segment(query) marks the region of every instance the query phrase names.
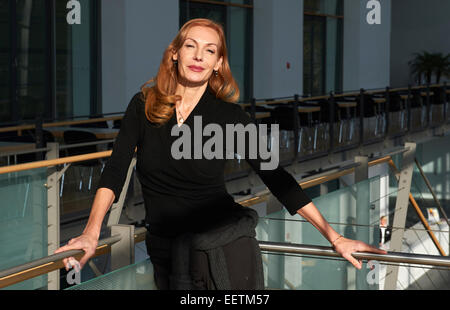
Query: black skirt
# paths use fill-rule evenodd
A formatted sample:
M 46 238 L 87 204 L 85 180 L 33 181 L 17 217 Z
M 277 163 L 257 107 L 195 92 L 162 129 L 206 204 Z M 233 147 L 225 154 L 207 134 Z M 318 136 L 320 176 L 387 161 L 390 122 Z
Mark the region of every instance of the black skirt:
M 229 243 L 222 247 L 226 261 L 230 283 L 233 290 L 251 290 L 256 289 L 257 277 L 254 266 L 255 255 L 260 256 L 255 259 L 261 259 L 260 253 L 255 253 L 254 246 L 255 238 L 244 236 Z M 167 290 L 171 289 L 170 279 L 172 274 L 172 265 L 171 248 L 173 239 L 168 238 L 164 238 L 147 233 L 146 238 L 147 251 L 154 268 L 154 277 L 156 285 L 160 290 Z M 190 273 L 193 289 L 202 290 L 215 290 L 216 288 L 210 270 L 210 266 L 206 252 L 198 250 L 192 250 L 190 257 Z

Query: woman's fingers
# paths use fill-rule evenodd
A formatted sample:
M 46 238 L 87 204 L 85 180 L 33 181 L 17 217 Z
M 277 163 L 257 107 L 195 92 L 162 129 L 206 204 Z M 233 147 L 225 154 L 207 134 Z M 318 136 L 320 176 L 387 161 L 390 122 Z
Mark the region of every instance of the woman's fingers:
M 70 250 L 79 249 L 84 251 L 85 253 L 79 262 L 72 257 L 66 258 L 62 260 L 67 272 L 70 268 L 74 267 L 77 272 L 82 269 L 89 259 L 95 254 L 95 250 L 97 246 L 98 241 L 92 238 L 87 235 L 82 235 L 78 237 L 71 239 L 68 244 L 57 249 L 54 253 L 58 253 Z
M 376 253 L 377 254 L 387 254 L 387 251 L 371 246 L 367 244 L 366 243 L 364 250 L 361 251 Z
M 356 259 L 350 254 L 347 254 L 347 253 L 342 256 L 349 261 L 355 268 L 360 269 L 362 268 L 362 262 L 361 262 Z
M 82 245 L 78 242 L 77 238 L 73 239 L 70 239 L 67 245 L 61 247 L 56 250 L 55 250 L 54 254 L 76 249 L 83 249 Z M 63 258 L 62 263 L 64 264 L 66 271 L 67 271 L 73 267 L 74 267 L 74 262 L 77 262 L 74 257 Z
M 351 263 L 358 269 L 362 269 L 362 260 L 358 260 L 353 257 L 351 253 L 360 252 L 368 252 L 380 254 L 387 254 L 387 252 L 357 240 L 345 240 L 338 245 L 340 254 Z
M 55 254 L 67 251 L 72 249 L 74 248 L 69 245 L 64 245 L 66 246 L 63 246 L 54 251 L 54 255 Z

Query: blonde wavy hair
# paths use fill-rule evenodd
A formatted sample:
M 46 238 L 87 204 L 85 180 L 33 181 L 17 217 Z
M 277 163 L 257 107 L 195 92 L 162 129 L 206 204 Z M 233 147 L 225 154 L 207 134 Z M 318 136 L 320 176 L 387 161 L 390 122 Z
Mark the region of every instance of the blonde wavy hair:
M 223 57 L 222 64 L 218 71 L 218 75 L 212 74 L 208 82 L 210 88 L 215 93 L 216 97 L 224 101 L 231 102 L 236 102 L 240 94 L 238 86 L 232 75 L 229 64 L 225 36 L 222 26 L 215 22 L 208 19 L 193 19 L 184 24 L 174 39 L 166 49 L 158 71 L 157 76 L 146 82 L 141 88 L 143 94 L 145 99 L 145 113 L 148 120 L 152 123 L 158 125 L 162 125 L 168 121 L 172 116 L 175 110 L 175 102 L 181 100 L 181 96 L 175 94 L 178 81 L 178 70 L 172 59 L 173 54 L 179 51 L 183 45 L 189 31 L 192 27 L 197 26 L 209 27 L 216 31 L 219 36 L 219 43 L 217 57 Z

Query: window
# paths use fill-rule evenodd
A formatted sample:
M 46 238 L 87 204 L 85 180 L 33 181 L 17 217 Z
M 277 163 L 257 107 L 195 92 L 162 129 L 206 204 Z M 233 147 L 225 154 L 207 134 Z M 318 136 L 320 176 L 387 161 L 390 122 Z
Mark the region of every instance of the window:
M 98 64 L 97 55 L 98 34 L 97 27 L 99 11 L 98 1 L 85 0 L 81 0 L 81 24 L 77 25 L 69 25 L 66 20 L 68 10 L 66 7 L 67 1 L 55 1 L 55 30 L 56 68 L 55 72 L 56 76 L 56 95 L 55 114 L 58 119 L 80 116 L 94 115 L 100 112 L 97 100 L 97 92 L 98 88 L 96 83 L 97 65 Z
M 11 96 L 10 92 L 11 86 L 11 70 L 12 64 L 11 59 L 12 55 L 10 47 L 11 45 L 10 13 L 9 1 L 5 0 L 0 0 L 0 121 L 8 121 L 11 113 Z
M 31 121 L 40 116 L 47 120 L 58 118 L 67 118 L 80 115 L 87 115 L 99 112 L 97 108 L 96 91 L 97 40 L 98 6 L 100 1 L 80 0 L 81 8 L 81 25 L 69 25 L 65 19 L 69 11 L 66 7 L 68 1 L 24 0 L 0 0 L 0 123 L 16 123 L 20 121 Z
M 47 9 L 47 4 L 45 0 L 29 1 L 14 1 L 0 0 L 0 7 L 0 45 L 1 50 L 0 59 L 0 121 L 7 122 L 22 119 L 33 119 L 38 115 L 47 113 L 45 105 L 49 97 L 45 84 L 49 73 L 47 47 L 49 40 L 48 32 L 46 31 Z
M 303 93 L 310 96 L 320 95 L 328 93 L 331 91 L 338 92 L 342 92 L 343 38 L 343 0 L 305 0 L 304 5 L 304 51 L 303 60 L 304 64 Z
M 215 21 L 222 25 L 224 29 L 227 41 L 227 45 L 229 56 L 229 60 L 232 73 L 238 84 L 241 94 L 240 101 L 248 101 L 252 96 L 253 89 L 252 76 L 252 57 L 253 49 L 252 30 L 253 24 L 252 17 L 252 0 L 211 1 L 191 0 L 180 0 L 180 27 L 186 22 L 191 19 L 198 18 L 207 18 Z

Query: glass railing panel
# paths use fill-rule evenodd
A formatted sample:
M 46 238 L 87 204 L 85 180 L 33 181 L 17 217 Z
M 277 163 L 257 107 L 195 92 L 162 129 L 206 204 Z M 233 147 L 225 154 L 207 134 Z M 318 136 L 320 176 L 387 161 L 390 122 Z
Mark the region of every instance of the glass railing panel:
M 411 121 L 410 119 L 411 125 L 411 130 L 416 131 L 420 130 L 426 126 L 427 124 L 427 107 L 424 105 L 422 105 L 418 107 L 412 107 L 411 110 L 410 115 Z
M 359 282 L 364 281 L 363 285 L 365 290 L 379 290 L 379 272 L 380 268 L 378 264 L 372 271 L 365 263 L 363 267 L 368 269 L 358 270 L 355 268 L 343 258 L 332 258 L 308 255 L 290 254 L 285 255 L 273 253 L 267 253 L 263 252 L 263 265 L 268 266 L 279 266 L 278 270 L 272 269 L 272 273 L 266 277 L 266 289 L 301 290 L 348 290 L 355 289 L 362 286 Z M 287 270 L 291 273 L 291 277 L 283 277 L 281 270 Z
M 74 163 L 66 170 L 61 179 L 60 188 L 61 224 L 64 224 L 67 218 L 71 219 L 75 214 L 80 214 L 89 210 L 93 201 L 98 183 L 100 179 L 103 159 L 93 161 Z
M 346 237 L 360 240 L 372 245 L 379 246 L 380 190 L 380 177 L 375 177 L 361 182 L 318 197 L 312 200 L 325 218 L 336 231 Z M 365 280 L 369 269 L 364 265 L 363 270 L 347 275 L 348 264 L 346 261 L 333 261 L 321 259 L 315 260 L 313 264 L 309 262 L 302 263 L 302 258 L 279 255 L 269 258 L 265 253 L 263 256 L 266 286 L 274 288 L 287 289 L 293 287 L 297 289 L 346 289 L 370 289 Z M 317 229 L 299 215 L 292 216 L 283 208 L 282 210 L 261 218 L 257 228 L 257 239 L 261 241 L 283 242 L 313 245 L 330 246 L 329 242 L 319 233 Z M 302 264 L 312 264 L 315 272 L 303 273 Z M 287 281 L 291 284 L 286 286 Z
M 377 138 L 381 138 L 384 137 L 386 129 L 386 114 L 382 113 L 383 114 L 377 114 L 374 116 L 369 117 L 365 117 L 363 120 L 364 124 L 364 141 L 369 141 Z M 359 119 L 355 121 L 356 130 L 359 132 L 360 125 L 359 124 Z
M 416 158 L 436 197 L 448 219 L 450 212 L 450 198 L 448 188 L 450 188 L 450 150 L 447 145 L 450 145 L 450 136 L 443 136 L 417 145 L 416 150 Z M 424 215 L 428 218 L 429 210 L 433 208 L 440 221 L 444 221 L 445 216 L 438 206 L 433 197 L 432 193 L 428 187 L 417 166 L 418 165 L 414 165 L 411 192 L 413 196 L 417 201 Z M 433 222 L 433 217 L 430 217 L 430 221 Z
M 443 215 L 421 175 L 417 166 L 414 166 L 411 188 L 411 193 L 420 211 L 425 218 L 430 228 L 438 243 L 437 245 L 433 242 L 432 238 L 427 231 L 418 214 L 415 208 L 410 204 L 408 211 L 408 217 L 407 219 L 409 230 L 404 232 L 409 234 L 405 237 L 405 241 L 409 241 L 408 244 L 409 251 L 419 254 L 438 255 L 442 254 L 438 251 L 438 246 L 448 255 L 449 251 L 449 229 L 448 225 L 444 219 Z
M 444 112 L 446 107 L 445 104 L 441 103 L 443 104 L 431 104 L 430 113 L 431 124 L 432 126 L 436 126 L 442 124 L 444 121 Z
M 104 166 L 109 158 L 101 158 L 93 160 L 74 163 L 70 165 L 60 179 L 60 189 L 59 194 L 61 213 L 61 226 L 83 219 L 87 220 L 96 192 Z M 135 170 L 133 170 L 125 201 L 124 206 L 130 206 L 130 210 L 137 204 L 142 202 L 142 191 L 136 175 Z
M 1 199 L 0 216 L 0 270 L 10 268 L 48 255 L 47 234 L 47 189 L 45 185 L 47 182 L 47 168 L 28 170 L 27 171 L 4 174 L 0 174 L 0 195 Z M 47 286 L 47 276 L 43 275 L 5 288 L 10 289 L 30 290 L 44 288 Z
M 328 150 L 330 146 L 329 135 L 329 124 L 327 123 L 318 122 L 314 125 L 315 127 L 315 139 L 314 137 L 315 145 L 315 152 L 320 153 L 322 153 Z
M 149 258 L 137 263 L 123 267 L 114 271 L 70 287 L 65 290 L 156 290 L 157 288 L 154 281 L 153 270 L 153 266 Z
M 390 135 L 394 135 L 404 133 L 407 129 L 407 111 L 408 110 L 404 109 L 403 110 L 395 111 L 390 111 L 388 115 L 389 119 L 389 133 Z
M 359 118 L 350 118 L 348 119 L 342 119 L 338 121 L 333 124 L 334 136 L 334 145 L 336 148 L 343 147 L 355 144 L 359 141 Z

